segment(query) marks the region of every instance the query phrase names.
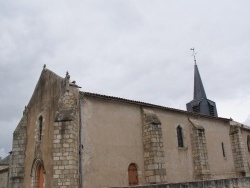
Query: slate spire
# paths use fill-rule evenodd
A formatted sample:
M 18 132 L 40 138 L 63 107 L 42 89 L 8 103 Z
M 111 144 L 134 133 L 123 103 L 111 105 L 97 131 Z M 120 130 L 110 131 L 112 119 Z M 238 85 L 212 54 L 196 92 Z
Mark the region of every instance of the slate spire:
M 196 99 L 206 98 L 205 99 L 207 98 L 206 95 L 204 88 L 199 72 L 198 67 L 196 63 L 196 62 L 195 60 L 194 71 L 194 93 L 193 97 L 194 101 Z
M 203 84 L 201 78 L 198 68 L 197 63 L 196 65 L 195 52 L 194 54 L 194 64 L 195 62 L 194 69 L 194 87 L 193 100 L 186 104 L 187 110 L 187 111 L 192 112 L 199 113 L 205 115 L 213 116 L 218 117 L 217 112 L 216 106 L 215 102 L 212 101 L 208 99 L 207 98 Z M 195 49 L 190 49 L 193 50 Z

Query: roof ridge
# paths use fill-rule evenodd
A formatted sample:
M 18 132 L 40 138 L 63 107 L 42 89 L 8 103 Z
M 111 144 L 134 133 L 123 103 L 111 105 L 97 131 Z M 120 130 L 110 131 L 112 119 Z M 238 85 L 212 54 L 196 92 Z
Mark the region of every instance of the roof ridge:
M 10 159 L 10 153 L 9 155 L 4 158 L 5 159 L 0 160 L 0 165 L 9 165 Z
M 149 103 L 133 100 L 117 97 L 94 93 L 82 91 L 80 91 L 80 95 L 83 94 L 83 95 L 87 95 L 96 97 L 105 98 L 109 99 L 122 101 L 124 102 L 128 102 L 134 104 L 144 105 L 146 106 L 153 107 L 157 108 L 164 109 L 177 112 L 184 113 L 188 115 L 199 116 L 209 118 L 223 120 L 229 120 L 231 119 L 221 117 L 217 117 L 211 116 L 206 115 L 193 112 L 191 112 L 179 109 L 167 107 L 159 105 Z
M 28 107 L 29 105 L 32 100 L 36 90 L 37 90 L 38 86 L 39 83 L 42 78 L 42 77 L 46 72 L 50 74 L 51 74 L 59 79 L 63 79 L 63 78 L 54 72 L 49 69 L 45 67 L 44 67 L 39 77 L 34 90 L 33 91 L 33 92 L 29 101 L 27 104 Z

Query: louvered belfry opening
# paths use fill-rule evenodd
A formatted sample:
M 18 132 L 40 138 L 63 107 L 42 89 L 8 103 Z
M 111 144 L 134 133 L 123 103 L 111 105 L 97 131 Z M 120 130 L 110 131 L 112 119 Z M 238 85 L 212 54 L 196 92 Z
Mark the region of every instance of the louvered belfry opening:
M 209 111 L 211 116 L 215 116 L 214 108 L 215 107 L 209 104 Z
M 191 107 L 193 108 L 193 112 L 199 113 L 200 111 L 200 106 L 198 105 L 196 106 Z

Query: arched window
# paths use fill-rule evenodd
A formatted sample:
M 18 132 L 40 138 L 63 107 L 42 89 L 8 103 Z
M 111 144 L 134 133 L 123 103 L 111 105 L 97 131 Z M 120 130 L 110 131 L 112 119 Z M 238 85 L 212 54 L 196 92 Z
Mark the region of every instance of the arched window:
M 176 129 L 177 133 L 178 147 L 184 147 L 183 135 L 183 131 L 181 126 L 179 125 Z
M 43 118 L 41 115 L 39 118 L 39 128 L 38 135 L 38 139 L 40 142 L 42 138 L 42 134 L 43 122 Z
M 137 165 L 135 163 L 131 163 L 128 168 L 128 172 L 129 186 L 138 185 L 139 181 L 138 183 L 138 178 Z

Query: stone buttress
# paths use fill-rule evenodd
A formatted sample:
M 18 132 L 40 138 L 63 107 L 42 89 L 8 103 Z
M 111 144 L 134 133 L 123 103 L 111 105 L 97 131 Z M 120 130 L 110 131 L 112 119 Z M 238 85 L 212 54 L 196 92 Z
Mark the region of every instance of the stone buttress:
M 206 142 L 205 134 L 205 130 L 200 124 L 198 120 L 193 119 L 189 118 L 189 120 L 191 123 L 192 124 L 191 129 L 191 134 L 192 152 L 194 168 L 194 178 L 197 180 L 201 180 L 210 179 L 211 175 L 210 172 L 210 168 L 209 164 L 208 157 Z
M 163 144 L 161 123 L 158 117 L 154 112 L 154 111 L 147 109 L 142 109 L 143 124 L 142 129 L 144 153 L 144 163 L 146 182 L 149 183 L 160 183 L 165 181 L 166 172 L 164 155 Z
M 24 187 L 24 170 L 25 166 L 24 166 L 27 137 L 27 111 L 26 106 L 22 118 L 18 125 L 13 134 L 13 140 L 12 151 L 10 159 L 9 178 L 9 187 L 14 188 Z
M 78 90 L 77 90 L 69 84 L 69 75 L 67 74 L 62 84 L 62 92 L 61 97 L 59 101 L 59 105 L 58 110 L 56 114 L 54 125 L 53 158 L 53 164 L 54 162 L 53 171 L 53 187 L 56 188 L 62 187 L 69 188 L 78 188 L 79 177 L 78 170 L 78 156 L 79 158 L 78 149 L 79 138 L 78 133 L 78 99 Z
M 230 123 L 230 132 L 229 132 L 231 143 L 232 150 L 234 162 L 236 174 L 239 176 L 249 176 L 249 169 L 246 154 L 243 140 L 240 125 L 242 125 L 236 122 L 232 121 Z

